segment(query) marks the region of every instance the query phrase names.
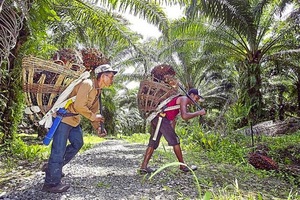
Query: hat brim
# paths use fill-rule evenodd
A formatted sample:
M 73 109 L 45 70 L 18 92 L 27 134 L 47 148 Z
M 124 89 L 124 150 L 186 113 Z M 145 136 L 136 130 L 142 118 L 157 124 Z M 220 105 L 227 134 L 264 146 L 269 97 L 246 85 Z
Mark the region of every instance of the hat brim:
M 112 70 L 106 70 L 108 71 L 99 72 L 102 73 L 113 72 L 114 74 L 114 75 L 118 73 L 118 71 Z
M 197 96 L 201 97 L 199 99 L 200 102 L 204 102 L 205 100 L 203 96 L 199 95 Z
M 119 72 L 115 70 L 110 70 L 107 72 L 114 72 L 112 73 L 117 74 Z

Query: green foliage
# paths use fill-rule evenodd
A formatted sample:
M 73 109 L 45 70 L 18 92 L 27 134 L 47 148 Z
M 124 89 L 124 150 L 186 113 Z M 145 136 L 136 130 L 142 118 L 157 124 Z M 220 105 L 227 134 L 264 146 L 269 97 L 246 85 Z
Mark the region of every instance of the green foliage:
M 250 142 L 250 138 L 244 137 L 240 135 L 233 135 L 225 137 L 224 137 L 220 139 L 218 144 L 218 148 L 213 151 L 207 151 L 208 156 L 213 160 L 216 162 L 225 163 L 236 164 L 238 165 L 247 163 L 247 159 L 246 161 L 245 159 L 248 154 L 250 150 L 250 149 L 246 147 L 249 146 Z
M 38 141 L 36 139 L 37 135 L 35 134 L 28 135 L 24 134 L 23 136 L 23 134 L 18 136 L 10 143 L 10 145 L 6 150 L 6 152 L 10 152 L 12 158 L 20 160 L 27 160 L 31 162 L 34 161 L 38 161 L 46 159 L 49 157 L 51 149 L 51 142 L 49 146 L 41 145 L 41 141 L 36 142 Z M 98 136 L 89 134 L 85 134 L 83 140 L 84 138 L 84 144 L 80 151 L 81 152 L 85 151 L 91 148 L 96 144 L 101 142 L 105 140 L 104 138 L 99 138 Z M 25 137 L 34 138 L 35 138 L 35 140 L 30 142 L 23 141 Z M 5 153 L 3 149 L 2 150 L 1 154 Z
M 247 123 L 248 116 L 251 108 L 244 105 L 240 103 L 236 103 L 232 105 L 231 105 L 230 109 L 225 113 L 225 118 L 227 126 L 229 130 L 235 130 L 241 126 L 243 124 L 244 126 L 246 122 Z
M 158 169 L 152 174 L 150 175 L 149 180 L 150 180 L 159 173 L 163 170 L 168 167 L 174 166 L 178 166 L 183 165 L 189 168 L 194 178 L 195 184 L 197 188 L 199 196 L 199 199 L 208 199 L 206 198 L 210 195 L 206 193 L 205 196 L 205 198 L 202 198 L 201 193 L 201 188 L 197 177 L 195 173 L 190 167 L 183 163 L 177 162 L 172 162 L 174 163 L 169 163 L 163 166 Z
M 283 164 L 287 164 L 287 165 L 291 164 L 300 163 L 300 148 L 298 144 L 299 144 L 300 138 L 300 131 L 298 131 L 298 132 L 294 134 L 281 136 L 274 137 L 273 136 L 271 140 L 269 137 L 262 137 L 262 143 L 269 147 L 269 152 L 270 156 L 274 158 L 277 161 Z
M 149 140 L 150 136 L 150 134 L 140 133 L 135 133 L 129 136 L 123 135 L 119 135 L 117 136 L 128 141 L 132 143 L 136 143 L 147 144 Z
M 2 133 L 0 139 L 0 143 L 5 143 L 4 139 L 5 140 L 11 141 L 14 137 L 17 131 L 19 122 L 20 122 L 23 116 L 23 108 L 24 104 L 23 99 L 23 94 L 21 85 L 21 81 L 18 76 L 21 74 L 21 70 L 20 63 L 15 62 L 16 67 L 10 70 L 10 72 L 6 70 L 3 70 L 0 72 L 5 74 L 1 78 L 1 83 L 0 90 L 1 88 L 0 99 L 0 113 L 1 119 L 0 121 L 1 125 L 0 132 Z M 7 88 L 11 88 L 8 91 Z
M 97 187 L 102 188 L 109 188 L 112 186 L 110 184 L 102 182 L 98 182 L 97 185 Z
M 90 120 L 84 117 L 81 117 L 81 124 L 80 122 L 82 130 L 84 133 L 91 134 L 95 133 L 95 131 L 92 125 L 91 124 Z
M 103 113 L 104 118 L 105 116 L 105 120 L 104 125 L 108 135 L 112 135 L 110 136 L 116 135 L 116 124 L 115 120 L 116 114 L 116 106 L 113 100 L 116 94 L 116 90 L 112 87 L 109 88 L 104 90 L 103 91 L 101 96 L 102 100 L 101 98 Z
M 105 139 L 106 138 L 101 138 L 96 135 L 90 134 L 84 134 L 84 144 L 82 148 L 81 147 L 80 152 L 83 152 L 87 150 L 92 148 L 94 145 L 104 141 Z
M 44 146 L 42 146 L 39 144 L 27 145 L 20 137 L 16 137 L 12 142 L 10 145 L 10 150 L 13 156 L 14 157 L 23 160 L 33 161 L 42 159 L 40 160 L 46 159 L 46 158 L 49 153 L 49 145 L 48 147 Z
M 188 122 L 186 126 L 177 126 L 176 131 L 182 140 L 183 144 L 188 148 L 190 149 L 197 148 L 195 149 L 201 148 L 207 150 L 214 150 L 218 148 L 218 145 L 220 138 L 219 134 L 211 133 L 206 133 L 197 125 L 192 125 Z

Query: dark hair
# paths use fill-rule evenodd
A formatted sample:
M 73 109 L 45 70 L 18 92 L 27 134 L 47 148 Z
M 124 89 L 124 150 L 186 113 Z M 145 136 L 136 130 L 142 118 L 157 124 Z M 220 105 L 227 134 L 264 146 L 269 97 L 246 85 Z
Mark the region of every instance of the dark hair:
M 188 95 L 192 94 L 197 95 L 199 95 L 199 91 L 197 89 L 193 88 L 192 88 L 188 91 Z

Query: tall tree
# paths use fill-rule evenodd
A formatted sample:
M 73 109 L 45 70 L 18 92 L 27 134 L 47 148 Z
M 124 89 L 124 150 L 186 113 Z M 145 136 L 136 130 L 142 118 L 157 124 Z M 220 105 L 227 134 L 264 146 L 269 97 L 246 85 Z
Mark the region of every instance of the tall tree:
M 262 86 L 261 67 L 261 61 L 269 52 L 278 51 L 286 47 L 281 46 L 284 35 L 291 30 L 285 23 L 280 23 L 279 15 L 281 10 L 277 1 L 239 0 L 231 0 L 227 1 L 217 0 L 214 1 L 199 1 L 195 4 L 190 4 L 187 9 L 187 15 L 191 18 L 197 18 L 204 15 L 211 19 L 211 25 L 207 27 L 209 32 L 205 41 L 207 49 L 214 52 L 222 52 L 237 63 L 237 69 L 240 78 L 239 82 L 240 87 L 240 102 L 247 107 L 251 107 L 250 112 L 250 119 L 256 123 L 263 115 L 262 111 L 263 105 L 261 90 Z
M 106 56 L 114 56 L 119 52 L 133 45 L 139 37 L 129 30 L 127 21 L 119 15 L 115 13 L 112 9 L 118 9 L 122 11 L 128 10 L 136 15 L 141 15 L 150 22 L 159 26 L 161 30 L 168 29 L 167 17 L 158 4 L 151 2 L 129 1 L 98 1 L 97 6 L 88 2 L 92 1 L 70 0 L 43 0 L 35 1 L 27 0 L 23 1 L 3 0 L 0 5 L 0 14 L 5 20 L 0 23 L 2 30 L 6 30 L 6 28 L 14 28 L 16 29 L 0 35 L 1 41 L 7 38 L 12 38 L 16 41 L 6 43 L 14 46 L 3 46 L 1 53 L 1 78 L 1 82 L 4 89 L 1 88 L 0 102 L 2 106 L 0 114 L 1 118 L 0 143 L 2 143 L 7 139 L 12 138 L 16 130 L 22 111 L 21 83 L 14 82 L 20 79 L 20 61 L 23 55 L 33 54 L 36 55 L 42 55 L 46 58 L 50 56 L 57 48 L 68 47 L 74 47 L 79 44 L 88 47 L 97 47 L 105 51 Z M 14 10 L 16 19 L 10 24 L 5 21 L 12 19 L 6 13 Z M 14 35 L 5 37 L 12 32 Z M 2 52 L 6 56 L 2 58 Z M 8 59 L 7 55 L 11 56 Z

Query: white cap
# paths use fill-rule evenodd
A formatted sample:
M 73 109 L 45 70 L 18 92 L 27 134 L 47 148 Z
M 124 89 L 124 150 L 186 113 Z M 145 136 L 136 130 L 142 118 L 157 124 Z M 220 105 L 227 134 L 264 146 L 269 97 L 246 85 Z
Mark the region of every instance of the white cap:
M 118 71 L 112 69 L 112 67 L 108 64 L 104 64 L 102 65 L 101 65 L 95 68 L 94 73 L 95 71 L 95 74 L 106 72 L 113 72 L 115 75 Z

